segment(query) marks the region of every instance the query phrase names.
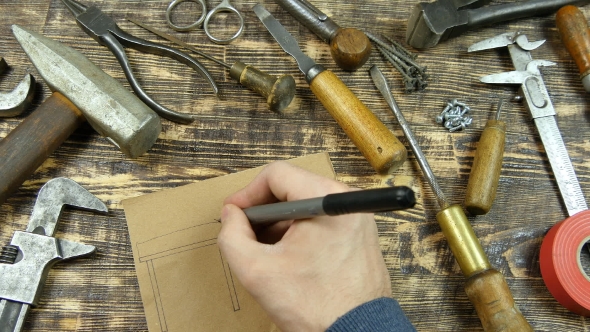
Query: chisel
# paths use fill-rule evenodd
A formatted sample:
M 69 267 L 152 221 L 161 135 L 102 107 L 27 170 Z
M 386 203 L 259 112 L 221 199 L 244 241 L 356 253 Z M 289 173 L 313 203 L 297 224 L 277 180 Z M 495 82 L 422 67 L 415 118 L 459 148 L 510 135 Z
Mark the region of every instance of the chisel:
M 568 5 L 561 8 L 556 15 L 556 25 L 563 43 L 575 61 L 580 71 L 580 77 L 586 91 L 590 92 L 590 31 L 585 17 L 578 7 L 572 5 Z
M 293 36 L 261 5 L 257 4 L 253 8 L 255 13 L 282 48 L 295 59 L 300 69 L 304 75 L 312 91 L 368 161 L 378 173 L 391 173 L 404 163 L 407 157 L 407 150 L 395 136 L 354 94 L 334 73 L 317 64 L 309 57 L 302 52 Z
M 133 19 L 126 18 L 131 22 L 163 38 L 175 43 L 200 55 L 229 69 L 230 76 L 241 84 L 266 98 L 269 109 L 276 112 L 280 112 L 286 108 L 294 98 L 296 86 L 294 78 L 290 75 L 282 75 L 278 77 L 274 77 L 240 61 L 236 61 L 232 66 L 203 52 L 175 37 L 147 26 L 145 24 Z
M 490 210 L 495 198 L 501 172 L 505 141 L 506 123 L 499 119 L 503 102 L 500 98 L 495 119 L 488 120 L 480 138 L 475 155 L 468 182 L 464 206 L 471 215 L 479 215 L 486 214 Z

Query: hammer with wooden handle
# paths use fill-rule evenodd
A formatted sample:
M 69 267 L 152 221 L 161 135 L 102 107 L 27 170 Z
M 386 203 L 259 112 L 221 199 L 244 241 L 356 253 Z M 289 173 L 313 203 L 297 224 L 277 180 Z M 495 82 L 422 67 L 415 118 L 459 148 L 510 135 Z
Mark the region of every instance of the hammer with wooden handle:
M 14 24 L 12 30 L 17 40 L 53 93 L 37 110 L 33 112 L 0 142 L 0 204 L 28 178 L 59 145 L 82 123 L 87 120 L 95 130 L 108 139 L 130 158 L 134 158 L 146 152 L 153 144 L 161 131 L 161 125 L 159 117 L 121 84 L 99 68 L 79 52 L 56 41 L 27 30 Z

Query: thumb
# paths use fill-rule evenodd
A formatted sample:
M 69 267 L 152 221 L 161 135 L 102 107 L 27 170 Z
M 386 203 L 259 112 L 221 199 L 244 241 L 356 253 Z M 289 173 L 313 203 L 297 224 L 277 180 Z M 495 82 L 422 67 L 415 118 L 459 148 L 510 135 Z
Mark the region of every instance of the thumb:
M 222 227 L 217 239 L 218 245 L 223 255 L 233 269 L 239 269 L 240 266 L 247 267 L 251 260 L 255 258 L 260 250 L 260 245 L 257 241 L 256 235 L 252 228 L 250 223 L 246 216 L 240 208 L 232 204 L 227 204 L 222 208 L 221 217 L 221 221 Z

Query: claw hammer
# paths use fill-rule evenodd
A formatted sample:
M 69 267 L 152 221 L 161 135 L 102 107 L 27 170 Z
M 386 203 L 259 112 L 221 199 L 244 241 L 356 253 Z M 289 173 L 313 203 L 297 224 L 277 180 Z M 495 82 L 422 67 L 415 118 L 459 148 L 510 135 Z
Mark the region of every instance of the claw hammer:
M 59 145 L 84 121 L 88 121 L 92 127 L 114 144 L 129 157 L 134 158 L 146 152 L 153 144 L 161 131 L 161 125 L 159 117 L 121 84 L 103 71 L 79 52 L 58 42 L 13 24 L 12 29 L 14 35 L 53 93 L 36 111 L 32 113 L 0 142 L 0 204 L 28 178 Z

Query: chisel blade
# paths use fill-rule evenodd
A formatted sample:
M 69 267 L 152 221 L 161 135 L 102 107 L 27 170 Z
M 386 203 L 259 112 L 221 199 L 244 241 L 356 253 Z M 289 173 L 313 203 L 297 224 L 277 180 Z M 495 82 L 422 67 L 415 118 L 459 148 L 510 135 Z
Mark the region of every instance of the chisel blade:
M 302 52 L 296 40 L 261 4 L 256 4 L 253 8 L 253 10 L 263 24 L 283 49 L 286 52 L 295 58 L 302 73 L 307 74 L 312 67 L 316 65 L 312 59 Z

